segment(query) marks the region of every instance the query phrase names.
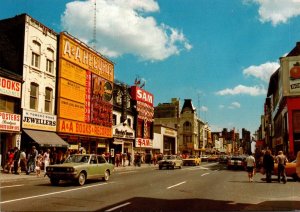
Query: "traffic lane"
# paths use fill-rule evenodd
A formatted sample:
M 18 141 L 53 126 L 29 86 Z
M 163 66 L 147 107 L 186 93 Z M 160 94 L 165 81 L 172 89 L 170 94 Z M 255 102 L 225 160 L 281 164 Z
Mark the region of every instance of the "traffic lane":
M 157 182 L 162 182 L 166 184 L 165 180 L 171 184 L 175 184 L 184 177 L 182 170 L 161 170 L 150 168 L 148 169 L 138 170 L 135 172 L 122 173 L 117 173 L 111 177 L 111 183 L 107 184 L 100 189 L 96 188 L 104 183 L 96 183 L 92 181 L 83 187 L 78 187 L 68 183 L 63 183 L 58 186 L 51 186 L 49 181 L 40 183 L 36 182 L 29 182 L 21 188 L 11 188 L 5 192 L 3 192 L 5 199 L 1 200 L 1 205 L 3 210 L 42 210 L 46 208 L 50 210 L 77 210 L 81 209 L 86 210 L 97 209 L 108 204 L 112 204 L 116 201 L 121 201 L 127 198 L 142 195 L 148 195 L 150 191 L 163 186 L 161 185 L 156 185 Z M 180 178 L 171 177 L 175 172 Z M 93 200 L 93 204 L 84 204 Z M 174 183 L 170 183 L 170 179 L 174 180 Z M 14 203 L 19 202 L 18 205 Z M 33 206 L 30 205 L 34 202 Z
M 150 211 L 184 211 L 188 210 L 192 211 L 207 210 L 228 210 L 232 211 L 243 210 L 291 210 L 300 209 L 299 189 L 298 184 L 282 187 L 279 192 L 281 194 L 275 194 L 278 192 L 268 184 L 261 181 L 262 176 L 256 176 L 255 183 L 248 182 L 247 172 L 242 170 L 228 170 L 218 167 L 218 168 L 206 170 L 207 172 L 203 173 L 196 169 L 189 169 L 191 172 L 186 172 L 187 176 L 186 180 L 168 187 L 163 183 L 159 192 L 149 190 L 147 195 L 133 197 L 110 206 L 98 211 Z M 271 193 L 265 193 L 270 190 L 274 192 Z M 281 195 L 288 194 L 286 197 Z

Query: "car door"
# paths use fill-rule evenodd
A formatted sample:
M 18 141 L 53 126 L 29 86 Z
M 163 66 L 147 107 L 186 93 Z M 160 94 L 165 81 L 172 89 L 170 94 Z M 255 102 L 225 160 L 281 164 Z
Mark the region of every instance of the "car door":
M 107 167 L 106 161 L 104 157 L 100 155 L 97 156 L 98 162 L 98 171 L 100 175 L 100 177 L 104 177 L 104 174 L 106 170 L 106 165 Z
M 92 155 L 91 158 L 88 170 L 89 170 L 88 176 L 91 176 L 88 178 L 96 178 L 100 176 L 98 176 L 99 174 L 98 167 L 98 163 L 96 155 Z

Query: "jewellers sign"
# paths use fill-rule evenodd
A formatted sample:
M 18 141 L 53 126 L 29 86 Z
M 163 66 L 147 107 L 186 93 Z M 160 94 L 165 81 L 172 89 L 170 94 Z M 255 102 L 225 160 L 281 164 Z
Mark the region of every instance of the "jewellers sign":
M 21 117 L 19 114 L 15 114 L 3 112 L 0 112 L 0 130 L 11 131 L 20 131 L 20 127 Z
M 54 115 L 42 113 L 35 112 L 33 111 L 23 110 L 23 115 L 22 126 L 23 128 L 32 129 L 42 130 L 49 131 L 56 131 L 57 121 L 57 117 Z
M 14 97 L 20 98 L 21 96 L 21 83 L 16 81 L 1 77 L 0 78 L 0 94 L 2 94 Z
M 130 139 L 134 139 L 135 137 L 135 131 L 130 127 L 126 125 L 124 126 L 122 123 L 113 127 L 113 137 L 122 138 Z

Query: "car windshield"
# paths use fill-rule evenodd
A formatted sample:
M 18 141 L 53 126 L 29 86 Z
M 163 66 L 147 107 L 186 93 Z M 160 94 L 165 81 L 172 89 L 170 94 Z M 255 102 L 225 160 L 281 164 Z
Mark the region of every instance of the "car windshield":
M 175 156 L 169 155 L 165 156 L 162 158 L 165 160 L 175 159 Z
M 70 155 L 66 160 L 64 163 L 88 163 L 89 159 L 89 156 L 87 155 Z

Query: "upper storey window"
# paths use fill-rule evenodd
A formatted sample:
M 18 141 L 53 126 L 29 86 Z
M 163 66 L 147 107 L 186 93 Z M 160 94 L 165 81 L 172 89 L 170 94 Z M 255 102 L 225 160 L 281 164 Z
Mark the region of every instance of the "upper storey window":
M 37 68 L 40 68 L 40 62 L 41 48 L 41 44 L 36 41 L 33 41 L 32 50 L 32 54 L 31 65 Z
M 52 49 L 48 48 L 47 49 L 47 53 L 46 58 L 47 56 L 46 63 L 46 71 L 49 73 L 53 73 L 54 71 L 54 51 Z
M 30 109 L 32 109 L 37 110 L 38 108 L 38 92 L 39 88 L 38 84 L 34 83 L 31 83 L 30 88 Z

